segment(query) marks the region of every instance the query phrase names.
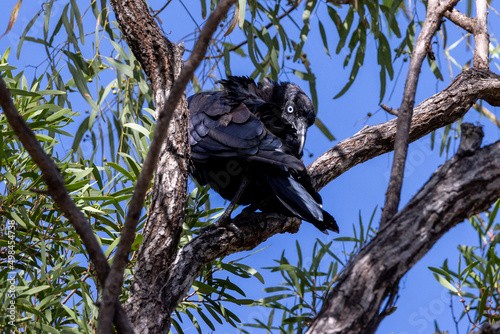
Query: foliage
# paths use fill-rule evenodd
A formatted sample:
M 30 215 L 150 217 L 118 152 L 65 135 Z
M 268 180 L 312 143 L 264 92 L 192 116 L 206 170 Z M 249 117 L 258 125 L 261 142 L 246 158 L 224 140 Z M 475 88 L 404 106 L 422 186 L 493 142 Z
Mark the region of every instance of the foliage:
M 312 320 L 318 313 L 324 300 L 342 272 L 346 265 L 377 232 L 371 227 L 377 207 L 375 208 L 368 223 L 362 221 L 361 211 L 359 217 L 359 230 L 353 225 L 354 237 L 340 237 L 328 243 L 324 243 L 318 238 L 313 247 L 311 256 L 303 257 L 300 243 L 296 240 L 297 265 L 292 265 L 283 252 L 279 260 L 275 260 L 278 266 L 263 268 L 281 274 L 283 282 L 276 286 L 263 288 L 263 291 L 269 295 L 254 302 L 251 306 L 259 306 L 271 309 L 267 323 L 255 318 L 253 323 L 242 324 L 245 327 L 265 329 L 269 332 L 292 333 L 302 333 L 309 325 Z M 344 242 L 344 248 L 349 250 L 344 251 L 345 261 L 343 261 L 331 251 L 332 242 Z M 281 314 L 281 318 L 276 322 L 276 314 Z M 246 329 L 242 328 L 242 332 L 249 333 Z
M 469 219 L 470 223 L 478 233 L 478 246 L 459 245 L 460 256 L 456 270 L 450 268 L 446 260 L 441 268 L 430 267 L 439 283 L 448 289 L 452 295 L 458 297 L 463 308 L 458 321 L 465 317 L 469 322 L 472 329 L 479 328 L 485 323 L 493 324 L 500 321 L 500 306 L 499 302 L 500 292 L 500 259 L 495 250 L 500 242 L 500 226 L 498 222 L 497 215 L 500 205 L 500 200 L 498 200 L 491 211 L 486 214 L 486 221 L 480 214 Z
M 1 239 L 2 265 L 0 285 L 2 309 L 2 327 L 10 324 L 14 332 L 92 332 L 96 311 L 96 299 L 93 269 L 87 265 L 85 253 L 78 236 L 53 202 L 47 197 L 40 171 L 8 125 L 4 115 L 0 113 L 0 150 L 2 154 L 0 159 L 1 173 L 0 218 L 2 222 Z M 41 77 L 28 84 L 22 72 L 12 75 L 15 68 L 7 64 L 8 50 L 1 60 L 2 75 L 14 96 L 16 106 L 36 135 L 45 151 L 50 154 L 64 175 L 66 186 L 77 204 L 87 216 L 97 234 L 107 233 L 113 238 L 118 229 L 117 222 L 112 216 L 120 216 L 119 205 L 116 194 L 104 192 L 100 174 L 105 170 L 97 167 L 91 160 L 72 162 L 70 154 L 60 158 L 56 148 L 69 134 L 63 130 L 72 120 L 76 113 L 55 103 L 58 96 L 65 95 L 65 91 L 39 89 Z M 103 246 L 111 250 L 111 239 L 104 236 L 98 238 Z

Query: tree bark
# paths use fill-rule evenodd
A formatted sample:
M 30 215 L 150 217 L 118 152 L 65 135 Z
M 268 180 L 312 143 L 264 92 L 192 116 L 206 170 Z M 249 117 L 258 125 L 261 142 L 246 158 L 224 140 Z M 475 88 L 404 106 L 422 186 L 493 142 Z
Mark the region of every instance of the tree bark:
M 134 280 L 130 290 L 130 298 L 125 306 L 128 315 L 137 333 L 147 333 L 148 322 L 157 318 L 159 327 L 164 321 L 162 314 L 169 318 L 170 314 L 163 311 L 160 304 L 154 302 L 154 289 L 160 289 L 155 283 L 155 278 L 162 276 L 174 257 L 177 247 L 184 218 L 187 184 L 189 151 L 187 100 L 183 97 L 170 123 L 167 140 L 164 144 L 160 154 L 154 180 L 151 202 L 146 223 L 143 231 L 144 239 L 138 252 Z M 125 1 L 111 0 L 112 5 L 124 37 L 150 79 L 157 111 L 162 110 L 183 64 L 182 56 L 184 49 L 166 39 L 150 14 L 149 9 L 144 1 Z
M 415 108 L 410 129 L 410 143 L 435 130 L 452 123 L 463 117 L 478 99 L 482 99 L 495 107 L 500 105 L 500 76 L 488 70 L 472 68 L 459 74 L 447 88 L 422 102 Z M 396 129 L 397 119 L 372 126 L 367 126 L 353 136 L 342 141 L 319 157 L 307 168 L 315 188 L 321 189 L 334 179 L 356 165 L 385 153 L 392 151 Z
M 142 333 L 156 333 L 168 331 L 170 327 L 170 312 L 165 311 L 165 305 L 157 297 L 163 286 L 164 273 L 172 263 L 182 230 L 182 224 L 184 220 L 189 156 L 188 120 L 187 105 L 184 93 L 186 85 L 203 58 L 213 34 L 235 0 L 221 0 L 204 25 L 190 55 L 183 69 L 181 56 L 183 49 L 175 46 L 164 37 L 149 12 L 147 5 L 144 0 L 124 1 L 111 0 L 123 34 L 151 80 L 157 111 L 157 127 L 131 200 L 127 217 L 113 265 L 103 293 L 103 306 L 100 312 L 99 333 L 107 333 L 111 325 L 110 319 L 113 312 L 112 298 L 119 293 L 123 274 L 134 231 L 140 214 L 143 198 L 155 165 L 157 177 L 154 182 L 152 201 L 147 221 L 143 231 L 144 237 L 137 259 L 134 279 L 128 304 L 128 312 L 136 331 Z M 166 145 L 160 147 L 166 136 Z
M 479 146 L 477 139 L 483 137 L 476 131 L 464 131 L 465 136 L 470 133 L 471 137 L 461 138 L 467 142 L 462 145 L 457 154 L 438 169 L 424 186 L 401 211 L 397 213 L 387 226 L 379 231 L 373 239 L 348 265 L 327 298 L 307 333 L 311 334 L 354 333 L 374 333 L 381 320 L 390 313 L 400 280 L 413 265 L 424 256 L 427 252 L 449 229 L 465 219 L 488 209 L 500 196 L 500 141 L 481 149 L 475 149 Z M 383 308 L 383 304 L 387 297 L 389 300 Z
M 394 144 L 394 155 L 391 175 L 386 193 L 386 200 L 381 214 L 380 225 L 382 228 L 394 215 L 398 210 L 404 175 L 408 146 L 410 142 L 409 133 L 414 110 L 416 90 L 422 63 L 428 52 L 428 48 L 431 43 L 432 38 L 441 25 L 441 21 L 445 12 L 452 9 L 459 0 L 450 0 L 446 1 L 436 0 L 428 0 L 427 5 L 427 14 L 421 31 L 418 36 L 414 50 L 411 55 L 408 74 L 406 80 L 402 103 L 398 111 L 397 128 Z

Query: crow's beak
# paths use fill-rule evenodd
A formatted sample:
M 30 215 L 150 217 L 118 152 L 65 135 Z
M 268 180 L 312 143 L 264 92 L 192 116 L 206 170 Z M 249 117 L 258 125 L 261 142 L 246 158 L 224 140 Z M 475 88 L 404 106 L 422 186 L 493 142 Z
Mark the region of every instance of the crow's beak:
M 303 153 L 303 148 L 305 144 L 307 128 L 307 125 L 305 119 L 304 121 L 300 120 L 297 125 L 297 134 L 299 147 L 298 152 L 299 156 L 301 157 Z

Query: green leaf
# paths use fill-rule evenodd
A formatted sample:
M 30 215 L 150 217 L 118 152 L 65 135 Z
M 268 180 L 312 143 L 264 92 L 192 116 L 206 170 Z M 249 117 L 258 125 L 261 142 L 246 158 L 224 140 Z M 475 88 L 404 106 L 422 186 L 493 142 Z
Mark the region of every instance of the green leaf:
M 75 18 L 79 31 L 80 41 L 83 46 L 85 43 L 85 35 L 83 26 L 82 21 L 82 19 L 76 0 L 70 0 L 71 2 L 71 10 Z
M 315 124 L 321 132 L 325 135 L 328 140 L 333 141 L 337 139 L 334 136 L 322 121 L 317 117 L 316 117 L 314 125 Z
M 435 60 L 431 60 L 431 59 L 428 54 L 427 58 L 429 65 L 432 71 L 437 79 L 442 81 L 444 80 Z
M 147 129 L 140 125 L 135 123 L 127 123 L 123 124 L 124 129 L 125 128 L 129 128 L 139 132 L 143 134 L 148 138 L 150 138 L 150 134 L 152 134 Z
M 477 313 L 476 322 L 480 323 L 482 318 L 484 314 L 484 311 L 486 307 L 486 303 L 488 299 L 489 295 L 490 287 L 484 287 L 484 290 L 482 290 L 481 298 L 479 303 L 478 306 Z
M 329 58 L 331 58 L 330 51 L 329 53 L 328 43 L 325 30 L 323 25 L 321 21 L 318 21 L 319 25 L 320 34 L 322 39 L 325 51 Z
M 16 55 L 19 60 L 20 57 L 21 49 L 23 44 L 26 39 L 26 36 L 29 31 L 38 18 L 41 13 L 41 11 L 40 9 L 35 15 L 28 23 L 21 36 L 19 39 L 19 43 L 17 49 L 17 53 Z
M 94 101 L 89 91 L 87 86 L 87 82 L 84 77 L 82 73 L 85 69 L 81 69 L 77 70 L 71 63 L 67 63 L 69 71 L 70 71 L 73 78 L 76 86 L 82 96 L 92 108 L 94 110 L 98 110 L 98 106 L 97 105 Z M 93 121 L 89 121 L 89 127 L 91 127 L 93 123 Z
M 112 162 L 108 162 L 107 165 L 121 173 L 121 174 L 125 176 L 131 181 L 136 181 L 136 177 L 133 175 L 131 173 L 121 166 L 117 164 Z
M 243 29 L 243 26 L 245 21 L 246 7 L 247 1 L 245 0 L 238 0 L 239 14 L 238 21 L 240 29 Z
M 111 252 L 116 248 L 121 238 L 118 236 L 108 247 L 104 253 L 104 254 L 106 258 L 110 256 Z
M 136 237 L 132 245 L 131 246 L 131 250 L 133 251 L 137 251 L 142 243 L 143 239 L 143 235 L 139 233 L 136 233 Z
M 448 280 L 441 276 L 436 274 L 434 274 L 434 276 L 439 283 L 449 290 L 455 293 L 458 293 L 458 291 L 456 287 L 451 284 Z
M 29 296 L 37 294 L 37 293 L 45 290 L 50 288 L 52 286 L 48 285 L 40 285 L 42 286 L 37 286 L 28 290 L 24 291 L 23 292 L 18 295 L 20 296 Z

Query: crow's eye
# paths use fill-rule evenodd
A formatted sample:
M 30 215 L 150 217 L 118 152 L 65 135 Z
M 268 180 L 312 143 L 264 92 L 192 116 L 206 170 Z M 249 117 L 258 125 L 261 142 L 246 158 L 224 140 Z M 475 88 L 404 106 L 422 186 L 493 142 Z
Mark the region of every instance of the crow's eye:
M 291 105 L 287 107 L 287 112 L 289 113 L 293 113 L 294 110 L 293 105 L 292 107 Z

